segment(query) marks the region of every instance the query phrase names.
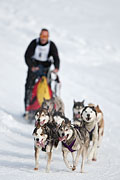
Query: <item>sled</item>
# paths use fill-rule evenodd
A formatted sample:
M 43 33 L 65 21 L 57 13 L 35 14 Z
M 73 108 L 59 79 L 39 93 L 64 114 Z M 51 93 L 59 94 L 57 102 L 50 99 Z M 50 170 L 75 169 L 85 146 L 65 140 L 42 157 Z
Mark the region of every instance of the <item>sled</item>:
M 57 96 L 60 90 L 60 81 L 58 75 L 52 71 L 49 71 L 46 77 L 43 73 L 42 77 L 41 75 L 40 78 L 36 79 L 36 82 L 33 87 L 31 96 L 30 100 L 30 104 L 26 107 L 27 114 L 25 114 L 25 119 L 28 120 L 33 120 L 34 118 L 35 113 L 41 106 L 44 100 L 45 99 L 49 100 L 50 99 L 53 97 Z

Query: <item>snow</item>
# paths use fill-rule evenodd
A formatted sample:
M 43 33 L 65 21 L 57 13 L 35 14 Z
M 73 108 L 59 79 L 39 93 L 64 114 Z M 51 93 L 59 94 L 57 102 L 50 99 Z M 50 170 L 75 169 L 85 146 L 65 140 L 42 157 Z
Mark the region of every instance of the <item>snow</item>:
M 119 21 L 120 13 L 119 9 L 120 5 L 119 0 L 84 0 L 86 1 L 78 0 L 46 0 L 48 1 L 38 0 L 34 1 L 30 0 L 25 0 L 21 1 L 15 0 L 0 0 L 0 58 L 1 56 L 0 65 L 1 68 L 0 73 L 0 180 L 39 179 L 70 179 L 96 179 L 105 180 L 107 177 L 110 180 L 116 180 L 120 179 L 120 130 L 119 116 L 120 102 L 120 46 L 120 25 Z M 72 172 L 67 169 L 62 158 L 61 147 L 54 151 L 51 166 L 51 170 L 49 174 L 45 172 L 46 160 L 45 153 L 41 152 L 40 159 L 40 167 L 38 172 L 34 172 L 34 153 L 32 132 L 34 128 L 34 124 L 28 124 L 21 116 L 24 111 L 24 87 L 27 71 L 27 67 L 24 62 L 24 52 L 31 40 L 39 36 L 39 32 L 42 27 L 47 27 L 50 31 L 50 38 L 56 43 L 59 50 L 61 61 L 61 68 L 59 73 L 62 83 L 61 96 L 64 101 L 67 117 L 72 118 L 72 110 L 73 100 L 81 100 L 85 99 L 86 104 L 90 102 L 99 104 L 104 113 L 105 125 L 105 132 L 102 144 L 98 152 L 98 160 L 89 164 L 85 163 L 85 173 L 80 175 L 80 163 L 75 172 Z

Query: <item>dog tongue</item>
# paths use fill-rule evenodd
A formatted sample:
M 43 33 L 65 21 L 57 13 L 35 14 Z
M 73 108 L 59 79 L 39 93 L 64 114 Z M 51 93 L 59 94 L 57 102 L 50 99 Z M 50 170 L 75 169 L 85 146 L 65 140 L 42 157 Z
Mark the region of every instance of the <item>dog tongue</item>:
M 40 143 L 41 147 L 43 147 L 44 149 L 45 146 L 42 142 Z
M 80 114 L 76 114 L 76 118 L 80 118 Z
M 40 125 L 44 125 L 44 120 L 40 122 Z
M 38 142 L 37 145 L 43 147 L 44 147 L 46 146 L 42 143 L 44 142 Z
M 66 138 L 66 136 L 62 137 L 59 137 L 59 141 L 64 141 Z

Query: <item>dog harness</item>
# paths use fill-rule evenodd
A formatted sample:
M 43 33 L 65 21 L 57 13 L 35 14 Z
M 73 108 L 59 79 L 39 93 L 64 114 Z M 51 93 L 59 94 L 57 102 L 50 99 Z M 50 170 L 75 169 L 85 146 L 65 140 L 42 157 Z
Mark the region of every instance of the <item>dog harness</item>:
M 92 134 L 95 128 L 95 125 L 94 128 L 90 131 L 88 131 L 85 126 L 84 127 L 88 132 L 90 137 L 90 141 L 92 141 Z
M 88 131 L 86 127 L 84 126 L 86 125 L 83 126 L 88 133 L 89 133 L 90 141 L 92 140 L 92 134 L 95 128 L 95 125 L 94 128 L 90 131 Z M 77 129 L 80 131 L 81 127 L 80 127 L 76 125 L 73 127 Z
M 45 152 L 46 152 L 46 148 L 49 142 L 47 140 L 47 143 L 46 143 L 44 148 L 43 146 L 41 150 Z
M 67 148 L 70 152 L 72 152 L 77 151 L 72 149 L 72 148 L 76 140 L 75 138 L 70 145 L 65 144 L 67 143 L 62 142 L 63 146 Z

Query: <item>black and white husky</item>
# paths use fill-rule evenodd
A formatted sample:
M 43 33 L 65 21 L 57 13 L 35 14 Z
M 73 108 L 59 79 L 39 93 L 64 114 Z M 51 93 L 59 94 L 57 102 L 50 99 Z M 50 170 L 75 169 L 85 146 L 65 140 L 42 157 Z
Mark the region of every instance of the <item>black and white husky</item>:
M 36 121 L 35 122 L 35 126 L 39 128 L 40 127 L 45 125 L 46 124 L 51 121 L 50 115 L 48 111 L 48 109 L 44 108 L 40 108 L 36 111 L 35 115 L 35 119 Z
M 64 104 L 61 98 L 57 96 L 54 97 L 49 100 L 44 99 L 44 100 L 42 104 L 42 108 L 44 108 L 48 109 L 49 113 L 52 115 L 56 109 L 56 111 L 59 111 L 63 114 L 65 114 L 65 109 Z
M 68 168 L 74 171 L 75 170 L 79 160 L 80 155 L 82 155 L 81 172 L 82 174 L 84 167 L 84 163 L 87 155 L 87 151 L 89 146 L 89 133 L 82 129 L 78 129 L 70 125 L 72 124 L 68 123 L 67 124 L 63 121 L 60 127 L 59 128 L 58 132 L 59 140 L 60 141 L 62 142 L 62 146 L 63 158 L 65 163 Z M 71 165 L 68 160 L 67 157 L 68 153 L 71 153 L 73 158 L 73 164 Z M 76 158 L 74 152 L 76 151 L 77 153 Z
M 81 113 L 84 107 L 84 100 L 82 101 L 75 101 L 74 99 L 73 110 L 73 122 L 75 125 L 82 126 L 82 122 Z
M 91 160 L 96 161 L 97 158 L 96 157 L 97 152 L 98 136 L 98 128 L 97 117 L 97 113 L 94 107 L 89 106 L 85 106 L 83 110 L 82 111 L 81 116 L 83 120 L 83 126 L 89 134 L 90 140 L 92 142 L 92 146 L 88 155 L 88 160 Z
M 60 125 L 64 122 L 67 123 L 65 124 L 70 123 L 69 119 L 64 116 L 63 113 L 62 113 L 59 111 L 55 111 L 53 115 L 52 116 L 54 124 L 55 123 L 57 127 L 62 126 Z
M 59 140 L 57 135 L 54 131 L 54 127 L 53 124 L 47 124 L 43 126 L 38 128 L 36 127 L 33 132 L 34 140 L 35 157 L 35 166 L 34 170 L 38 170 L 39 166 L 39 156 L 40 150 L 41 150 L 47 153 L 48 158 L 47 161 L 46 172 L 49 172 L 50 168 L 50 166 L 52 155 L 53 147 L 55 147 L 56 148 L 58 144 Z

